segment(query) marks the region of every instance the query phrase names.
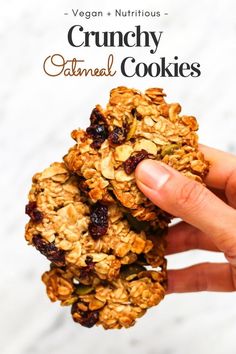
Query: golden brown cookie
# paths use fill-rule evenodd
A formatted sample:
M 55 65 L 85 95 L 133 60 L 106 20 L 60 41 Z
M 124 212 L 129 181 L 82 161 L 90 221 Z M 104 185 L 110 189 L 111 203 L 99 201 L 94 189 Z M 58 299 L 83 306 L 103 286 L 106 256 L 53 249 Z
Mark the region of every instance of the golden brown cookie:
M 198 137 L 196 133 L 198 126 L 196 119 L 191 116 L 180 115 L 181 108 L 179 104 L 167 104 L 164 99 L 165 95 L 161 89 L 155 88 L 146 90 L 144 94 L 136 90 L 123 87 L 119 87 L 111 91 L 109 103 L 104 111 L 99 105 L 92 111 L 90 119 L 91 123 L 90 127 L 85 131 L 79 129 L 72 132 L 72 136 L 76 142 L 75 146 L 70 149 L 64 160 L 69 170 L 78 174 L 84 182 L 84 187 L 93 202 L 104 201 L 114 198 L 138 220 L 152 222 L 152 226 L 165 227 L 171 218 L 155 206 L 139 191 L 135 182 L 134 172 L 137 164 L 145 158 L 149 158 L 164 162 L 189 177 L 201 182 L 208 170 L 208 162 L 204 161 L 204 156 L 198 149 Z
M 147 309 L 158 304 L 163 299 L 165 292 L 166 276 L 165 271 L 146 270 L 142 265 L 133 264 L 122 267 L 119 277 L 111 281 L 103 281 L 98 278 L 94 278 L 93 284 L 87 285 L 82 284 L 70 268 L 62 269 L 58 267 L 54 267 L 43 274 L 42 279 L 46 286 L 48 296 L 53 302 L 59 300 L 63 306 L 72 305 L 71 312 L 74 321 L 86 327 L 91 327 L 95 325 L 101 325 L 106 329 L 114 329 L 133 326 L 136 319 L 144 315 Z

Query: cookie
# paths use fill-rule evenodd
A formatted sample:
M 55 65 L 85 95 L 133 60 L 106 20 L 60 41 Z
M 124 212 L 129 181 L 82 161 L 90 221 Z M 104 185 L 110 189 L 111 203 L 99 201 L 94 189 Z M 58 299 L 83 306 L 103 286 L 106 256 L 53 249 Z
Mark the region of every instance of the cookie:
M 136 319 L 144 315 L 147 309 L 158 304 L 163 299 L 165 292 L 166 275 L 164 271 L 160 272 L 152 270 L 146 270 L 144 266 L 136 264 L 123 266 L 118 278 L 111 281 L 104 281 L 96 277 L 91 285 L 83 285 L 70 268 L 63 269 L 58 267 L 54 267 L 43 274 L 42 279 L 46 286 L 48 296 L 53 302 L 59 300 L 63 306 L 71 305 L 71 312 L 73 320 L 81 325 L 89 328 L 95 325 L 101 325 L 106 329 L 118 329 L 123 327 L 127 328 L 135 324 Z
M 164 162 L 188 177 L 201 182 L 208 171 L 208 164 L 205 160 L 203 155 L 198 149 L 198 137 L 196 133 L 198 126 L 196 119 L 192 116 L 180 115 L 181 108 L 179 104 L 167 104 L 164 99 L 165 95 L 161 89 L 155 88 L 146 90 L 144 95 L 137 90 L 119 87 L 111 91 L 109 102 L 105 110 L 98 105 L 93 109 L 90 119 L 91 125 L 84 131 L 79 129 L 72 132 L 72 136 L 76 143 L 64 158 L 64 162 L 69 170 L 78 174 L 84 182 L 89 197 L 93 202 L 100 201 L 105 201 L 112 198 L 125 207 L 132 216 L 141 221 L 149 221 L 155 227 L 165 227 L 170 220 L 170 216 L 151 203 L 138 189 L 135 180 L 134 172 L 138 163 L 144 159 L 148 158 Z

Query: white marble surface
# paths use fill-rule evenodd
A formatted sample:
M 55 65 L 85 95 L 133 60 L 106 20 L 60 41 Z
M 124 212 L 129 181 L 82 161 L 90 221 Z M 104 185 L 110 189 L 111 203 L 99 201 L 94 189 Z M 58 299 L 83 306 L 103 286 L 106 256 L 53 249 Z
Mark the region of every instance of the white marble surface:
M 176 295 L 169 296 L 156 308 L 151 309 L 134 327 L 126 331 L 105 331 L 95 328 L 90 330 L 78 326 L 71 321 L 68 309 L 59 307 L 57 303 L 52 305 L 46 297 L 44 287 L 39 278 L 48 263 L 34 249 L 27 246 L 24 240 L 24 225 L 27 219 L 23 212 L 32 174 L 61 157 L 72 143 L 69 134 L 73 128 L 86 125 L 91 108 L 98 102 L 105 103 L 109 89 L 120 84 L 140 88 L 160 86 L 165 88 L 169 101 L 182 101 L 184 112 L 196 115 L 200 123 L 201 142 L 229 151 L 236 151 L 235 135 L 236 131 L 235 100 L 236 25 L 235 16 L 235 0 L 211 1 L 149 1 L 142 2 L 124 1 L 114 2 L 104 1 L 22 0 L 0 0 L 0 82 L 1 188 L 1 237 L 0 346 L 1 354 L 78 354 L 94 353 L 99 354 L 190 354 L 236 354 L 235 336 L 236 330 L 236 295 L 211 293 Z M 110 50 L 80 49 L 70 48 L 66 39 L 67 29 L 74 23 L 82 24 L 89 29 L 127 29 L 136 24 L 165 31 L 160 54 L 172 57 L 176 55 L 190 61 L 198 59 L 202 66 L 202 76 L 197 79 L 126 79 L 119 75 L 114 78 L 85 79 L 73 78 L 50 78 L 42 73 L 42 62 L 46 56 L 56 52 L 61 52 L 68 56 L 80 55 L 102 64 Z M 80 20 L 62 14 L 72 8 L 112 10 L 116 7 L 142 8 L 167 11 L 169 15 L 158 20 L 124 20 L 105 19 Z M 191 252 L 169 258 L 169 267 L 180 267 L 204 260 L 222 260 L 221 256 L 202 252 Z M 148 61 L 155 59 L 143 50 L 135 50 L 131 53 Z M 130 51 L 116 49 L 117 62 Z

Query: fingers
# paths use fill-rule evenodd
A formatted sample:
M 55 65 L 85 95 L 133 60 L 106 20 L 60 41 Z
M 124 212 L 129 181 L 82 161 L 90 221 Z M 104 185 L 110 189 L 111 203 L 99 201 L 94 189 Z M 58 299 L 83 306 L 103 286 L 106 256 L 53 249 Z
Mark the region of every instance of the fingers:
M 167 242 L 166 255 L 168 255 L 194 249 L 199 249 L 218 252 L 219 250 L 214 243 L 209 237 L 199 230 L 191 225 L 185 223 L 185 222 L 181 222 L 175 225 L 170 228 L 166 237 Z
M 233 207 L 234 208 L 236 208 L 236 168 L 230 175 L 226 183 L 225 192 L 229 205 Z
M 216 149 L 205 146 L 200 144 L 199 147 L 203 153 L 205 157 L 210 163 L 210 167 L 209 172 L 205 179 L 205 183 L 209 186 L 215 188 L 224 190 L 229 203 L 232 207 L 236 208 L 236 156 L 225 152 L 220 151 Z
M 204 291 L 210 291 L 231 292 L 236 290 L 235 283 L 235 279 L 233 278 L 232 271 L 230 264 L 226 263 L 202 263 L 187 268 L 176 270 L 172 270 L 168 271 L 168 294 L 173 293 L 195 292 Z
M 210 161 L 210 168 L 208 173 L 205 179 L 206 184 L 212 187 L 219 189 L 225 189 L 226 182 L 231 174 L 236 168 L 236 156 L 201 144 L 199 144 L 199 149 L 204 155 L 206 160 Z
M 236 237 L 235 233 L 236 227 L 236 211 L 227 205 L 206 188 L 199 183 L 189 179 L 167 165 L 153 160 L 144 160 L 138 166 L 135 171 L 137 184 L 140 189 L 152 202 L 171 214 L 179 217 L 199 229 L 204 233 L 208 235 L 220 250 L 231 256 L 236 256 Z

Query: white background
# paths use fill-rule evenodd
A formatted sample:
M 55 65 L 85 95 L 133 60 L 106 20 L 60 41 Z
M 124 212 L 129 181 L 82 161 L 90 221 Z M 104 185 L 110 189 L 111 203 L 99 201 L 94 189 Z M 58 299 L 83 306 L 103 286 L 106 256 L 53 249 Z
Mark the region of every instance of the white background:
M 24 225 L 27 220 L 24 211 L 32 175 L 55 161 L 59 161 L 73 142 L 70 137 L 71 129 L 87 126 L 90 111 L 97 102 L 105 106 L 110 88 L 120 85 L 125 85 L 143 89 L 154 86 L 164 87 L 169 102 L 181 102 L 185 114 L 195 115 L 200 122 L 200 142 L 231 152 L 236 152 L 235 87 L 236 38 L 235 0 L 215 1 L 164 0 L 154 1 L 74 1 L 52 0 L 44 1 L 20 0 L 0 0 L 0 98 L 1 170 L 0 176 L 1 200 L 1 237 L 0 328 L 0 350 L 2 354 L 78 354 L 94 353 L 99 354 L 199 354 L 236 354 L 235 334 L 236 328 L 236 294 L 201 293 L 169 296 L 157 307 L 151 309 L 131 330 L 105 331 L 99 328 L 87 329 L 72 323 L 68 308 L 61 308 L 58 303 L 50 304 L 39 276 L 48 266 L 48 262 L 31 247 L 27 247 L 24 237 Z M 139 60 L 150 62 L 161 56 L 171 59 L 177 54 L 181 61 L 197 61 L 201 63 L 202 74 L 200 78 L 126 78 L 118 75 L 113 78 L 50 78 L 43 73 L 42 64 L 46 56 L 58 52 L 69 58 L 74 56 L 85 58 L 89 66 L 104 66 L 108 53 L 114 53 L 118 71 L 120 60 L 127 55 L 133 55 Z M 86 30 L 132 30 L 134 26 L 139 24 L 146 30 L 164 31 L 158 53 L 150 55 L 147 49 L 121 49 L 71 48 L 67 41 L 67 31 L 74 24 L 82 24 Z M 170 14 L 157 19 L 118 19 L 106 17 L 87 20 L 63 15 L 65 11 L 70 13 L 71 9 L 112 11 L 116 8 L 156 10 Z M 204 260 L 222 261 L 222 257 L 202 252 L 193 251 L 169 258 L 169 267 L 180 267 Z

